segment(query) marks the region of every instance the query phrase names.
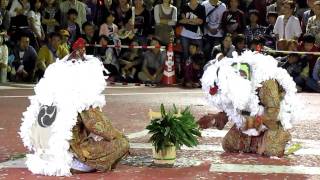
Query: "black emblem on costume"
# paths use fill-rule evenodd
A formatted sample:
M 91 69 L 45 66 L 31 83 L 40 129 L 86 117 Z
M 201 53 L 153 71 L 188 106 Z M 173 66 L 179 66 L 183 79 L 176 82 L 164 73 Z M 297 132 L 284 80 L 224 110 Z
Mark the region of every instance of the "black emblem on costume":
M 45 128 L 51 126 L 55 120 L 57 112 L 57 107 L 55 106 L 50 106 L 44 105 L 40 107 L 40 110 L 38 116 L 38 123 L 41 127 Z

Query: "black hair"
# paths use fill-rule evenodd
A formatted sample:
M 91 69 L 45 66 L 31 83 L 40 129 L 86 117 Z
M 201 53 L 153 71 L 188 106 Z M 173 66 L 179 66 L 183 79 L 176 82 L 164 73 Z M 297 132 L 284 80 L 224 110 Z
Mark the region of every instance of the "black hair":
M 245 42 L 246 38 L 245 39 L 245 35 L 241 34 L 237 34 L 233 39 L 233 45 L 235 45 L 241 42 Z
M 35 8 L 36 3 L 38 0 L 31 0 L 30 3 L 30 10 L 35 11 L 33 12 L 41 12 L 41 10 L 43 6 L 43 2 L 40 0 L 39 1 L 41 2 L 41 7 L 37 10 L 39 11 L 36 11 L 36 6 Z
M 272 17 L 278 18 L 276 17 L 278 17 L 278 13 L 274 11 L 269 12 L 267 14 L 267 18 Z
M 295 9 L 296 5 L 295 4 L 292 0 L 287 0 L 283 2 L 283 6 L 284 4 L 288 4 L 289 5 L 291 9 Z
M 85 27 L 88 26 L 94 26 L 91 22 L 87 21 L 83 23 L 82 25 L 82 29 L 84 32 Z
M 257 16 L 258 18 L 259 16 L 259 11 L 255 9 L 251 9 L 250 11 L 249 9 L 249 16 L 251 16 L 253 14 Z
M 30 38 L 29 34 L 27 32 L 23 31 L 19 31 L 18 35 L 19 33 L 19 41 L 23 38 L 25 37 Z
M 69 16 L 70 15 L 74 15 L 78 16 L 78 13 L 76 9 L 71 8 L 71 9 L 68 10 L 67 15 Z
M 194 47 L 199 48 L 199 44 L 198 44 L 194 42 L 190 42 L 189 44 L 189 48 L 191 46 L 196 46 Z
M 303 37 L 303 42 L 306 43 L 315 43 L 315 36 L 314 36 L 311 34 L 305 34 Z
M 58 38 L 62 39 L 62 37 L 59 33 L 55 32 L 53 32 L 49 34 L 49 38 L 51 39 L 55 37 L 60 37 Z

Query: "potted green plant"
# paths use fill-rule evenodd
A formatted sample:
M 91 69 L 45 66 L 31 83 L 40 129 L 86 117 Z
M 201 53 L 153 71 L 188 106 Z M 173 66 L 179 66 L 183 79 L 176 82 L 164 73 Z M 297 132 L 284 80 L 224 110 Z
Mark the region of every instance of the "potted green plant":
M 183 145 L 190 147 L 198 145 L 197 137 L 201 136 L 199 129 L 194 117 L 190 111 L 189 107 L 185 108 L 182 112 L 178 111 L 175 105 L 173 105 L 173 110 L 166 112 L 163 104 L 161 104 L 161 115 L 157 117 L 153 117 L 151 114 L 151 120 L 150 124 L 146 127 L 152 135 L 149 140 L 153 145 L 153 156 L 155 164 L 174 164 L 176 157 L 176 149 L 179 149 Z M 156 112 L 152 114 L 157 114 Z

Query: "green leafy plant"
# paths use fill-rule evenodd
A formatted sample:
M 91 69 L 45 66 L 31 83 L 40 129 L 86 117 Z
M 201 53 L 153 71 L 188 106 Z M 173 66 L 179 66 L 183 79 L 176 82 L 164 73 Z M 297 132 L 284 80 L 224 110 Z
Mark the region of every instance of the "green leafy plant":
M 190 147 L 195 146 L 199 144 L 197 137 L 201 136 L 198 125 L 195 121 L 195 119 L 191 112 L 189 107 L 185 108 L 180 114 L 175 105 L 173 105 L 173 110 L 166 112 L 163 104 L 161 104 L 161 118 L 158 118 L 151 120 L 150 124 L 146 127 L 152 135 L 149 141 L 155 146 L 155 150 L 158 152 L 165 149 L 165 147 L 174 145 L 178 150 L 183 145 Z

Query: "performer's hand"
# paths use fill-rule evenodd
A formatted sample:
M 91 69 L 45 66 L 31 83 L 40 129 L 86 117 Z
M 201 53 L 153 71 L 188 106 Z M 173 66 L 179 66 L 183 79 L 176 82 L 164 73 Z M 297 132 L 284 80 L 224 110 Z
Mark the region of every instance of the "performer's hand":
M 215 123 L 214 118 L 215 120 L 215 114 L 208 114 L 204 116 L 198 121 L 196 122 L 198 123 L 200 128 L 202 129 L 206 129 L 212 127 L 213 127 L 213 126 Z

